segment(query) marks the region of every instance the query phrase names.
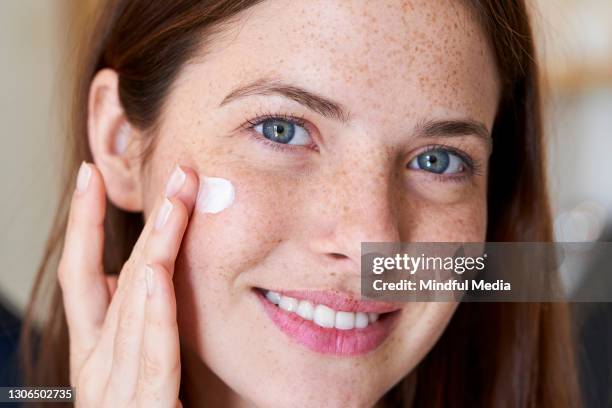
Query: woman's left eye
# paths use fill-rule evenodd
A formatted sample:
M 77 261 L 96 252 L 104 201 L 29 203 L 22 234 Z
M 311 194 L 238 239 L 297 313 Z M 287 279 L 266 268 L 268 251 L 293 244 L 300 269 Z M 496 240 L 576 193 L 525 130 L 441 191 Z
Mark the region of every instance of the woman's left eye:
M 409 163 L 408 167 L 412 169 L 419 169 L 438 174 L 455 174 L 460 173 L 466 170 L 466 164 L 462 158 L 446 149 L 436 148 L 422 153 L 417 156 Z
M 306 145 L 310 144 L 310 137 L 306 129 L 298 124 L 288 120 L 276 119 L 273 118 L 264 120 L 255 126 L 254 125 L 254 130 L 261 134 L 266 138 L 270 140 L 281 144 L 298 145 Z

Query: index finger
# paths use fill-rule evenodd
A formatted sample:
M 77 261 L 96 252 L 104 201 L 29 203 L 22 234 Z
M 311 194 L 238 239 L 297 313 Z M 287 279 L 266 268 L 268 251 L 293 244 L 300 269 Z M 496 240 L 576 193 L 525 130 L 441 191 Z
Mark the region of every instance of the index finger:
M 167 198 L 179 202 L 185 209 L 189 218 L 195 206 L 196 195 L 199 189 L 199 179 L 195 171 L 188 167 L 176 165 L 171 171 L 163 191 L 159 196 L 154 207 L 145 224 L 141 234 L 135 244 L 128 262 L 128 267 L 120 274 L 118 284 L 120 290 L 124 281 L 129 278 L 129 270 L 137 268 L 148 262 L 160 263 L 172 271 L 172 267 L 178 248 L 181 244 L 182 234 L 176 240 L 171 236 L 166 240 L 151 240 L 152 235 L 155 235 L 155 222 L 160 210 Z M 148 255 L 148 259 L 142 259 Z

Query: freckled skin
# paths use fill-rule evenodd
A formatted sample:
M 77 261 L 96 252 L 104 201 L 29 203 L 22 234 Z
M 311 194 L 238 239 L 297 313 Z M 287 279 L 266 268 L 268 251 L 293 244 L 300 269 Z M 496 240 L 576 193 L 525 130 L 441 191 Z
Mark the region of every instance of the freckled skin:
M 190 360 L 185 366 L 196 385 L 186 389 L 189 400 L 222 398 L 225 405 L 253 403 L 259 406 L 370 406 L 416 366 L 440 336 L 457 305 L 436 303 L 405 304 L 398 327 L 378 349 L 361 357 L 340 358 L 318 355 L 292 342 L 271 323 L 250 291 L 253 286 L 275 289 L 336 288 L 359 293 L 361 241 L 483 241 L 486 234 L 486 187 L 488 152 L 486 144 L 474 137 L 440 138 L 432 142 L 462 149 L 480 164 L 478 172 L 460 181 L 443 181 L 430 173 L 406 168 L 411 159 L 433 141 L 415 137 L 411 129 L 422 119 L 473 118 L 491 129 L 500 92 L 493 54 L 484 34 L 469 10 L 458 1 L 390 1 L 382 2 L 347 1 L 267 1 L 250 9 L 210 43 L 208 51 L 183 69 L 166 105 L 156 150 L 151 159 L 146 202 L 151 203 L 174 163 L 189 165 L 202 175 L 228 178 L 237 188 L 233 206 L 216 215 L 194 214 L 184 241 L 175 274 L 181 340 Z M 335 100 L 350 112 L 350 122 L 343 123 L 321 116 L 279 96 L 252 96 L 218 107 L 223 98 L 237 86 L 263 77 L 275 78 Z M 319 152 L 304 148 L 290 153 L 273 150 L 253 138 L 253 131 L 237 130 L 245 121 L 263 113 L 303 116 L 314 128 Z M 213 381 L 216 374 L 229 388 Z

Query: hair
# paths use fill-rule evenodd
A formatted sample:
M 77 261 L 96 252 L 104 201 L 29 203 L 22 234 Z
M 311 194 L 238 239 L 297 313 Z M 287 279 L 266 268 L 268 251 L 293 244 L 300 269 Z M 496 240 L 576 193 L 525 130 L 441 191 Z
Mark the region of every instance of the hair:
M 32 385 L 69 385 L 68 332 L 56 270 L 66 228 L 69 203 L 79 163 L 84 160 L 92 161 L 87 135 L 87 101 L 92 78 L 102 68 L 112 68 L 119 74 L 119 97 L 129 123 L 145 133 L 154 129 L 163 111 L 166 98 L 182 67 L 193 58 L 209 36 L 258 1 L 236 0 L 114 0 L 101 2 L 88 36 L 81 41 L 73 100 L 65 182 L 54 222 L 34 286 L 22 333 L 22 346 L 25 382 Z M 389 406 L 444 407 L 552 407 L 579 406 L 579 398 L 569 311 L 566 303 L 461 303 L 439 340 L 414 371 L 390 390 L 381 401 Z M 546 183 L 539 77 L 530 22 L 524 1 L 468 0 L 467 4 L 476 12 L 495 53 L 502 91 L 492 134 L 495 142 L 491 158 L 488 185 L 488 214 L 487 241 L 552 241 L 551 218 Z M 106 274 L 118 274 L 128 257 L 143 227 L 143 214 L 125 212 L 108 202 L 104 227 L 106 236 L 103 261 Z M 35 336 L 35 320 L 44 322 Z M 39 318 L 39 310 L 49 313 Z

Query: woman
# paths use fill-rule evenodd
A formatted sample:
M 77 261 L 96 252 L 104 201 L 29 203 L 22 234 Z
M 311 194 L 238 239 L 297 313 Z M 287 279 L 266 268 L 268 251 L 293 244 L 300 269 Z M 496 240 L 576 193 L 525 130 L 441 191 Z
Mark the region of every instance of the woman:
M 470 406 L 565 407 L 577 404 L 567 313 L 562 304 L 380 303 L 358 299 L 361 241 L 546 241 L 551 239 L 550 214 L 545 186 L 539 94 L 531 31 L 523 2 L 471 1 L 420 2 L 246 1 L 119 1 L 105 2 L 83 50 L 74 103 L 73 165 L 29 313 L 32 318 L 43 294 L 54 293 L 31 383 L 76 385 L 78 405 L 215 406 Z M 58 268 L 51 262 L 62 250 Z M 46 290 L 47 277 L 54 287 Z

